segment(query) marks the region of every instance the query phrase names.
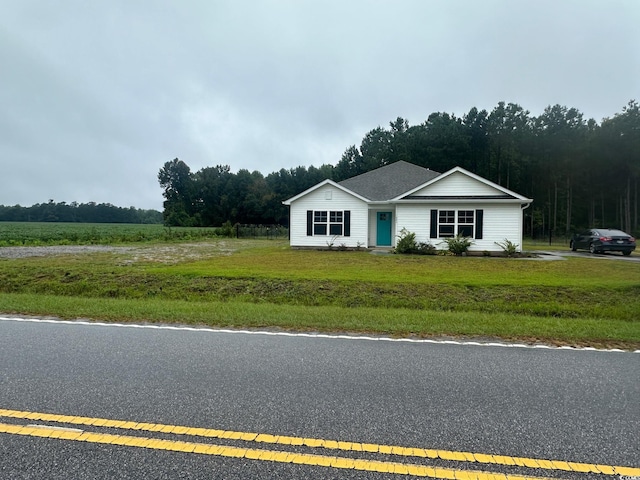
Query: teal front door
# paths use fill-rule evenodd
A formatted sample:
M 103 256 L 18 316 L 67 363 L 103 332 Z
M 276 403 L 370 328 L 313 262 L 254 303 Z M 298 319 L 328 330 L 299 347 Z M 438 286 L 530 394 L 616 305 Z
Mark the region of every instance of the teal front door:
M 377 223 L 376 246 L 390 246 L 392 245 L 391 241 L 392 239 L 391 235 L 392 231 L 392 212 L 377 212 Z

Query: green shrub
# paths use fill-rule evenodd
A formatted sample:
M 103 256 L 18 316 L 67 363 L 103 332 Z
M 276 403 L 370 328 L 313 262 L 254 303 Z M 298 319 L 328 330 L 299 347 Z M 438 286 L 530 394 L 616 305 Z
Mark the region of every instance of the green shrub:
M 473 243 L 473 241 L 471 238 L 462 236 L 463 235 L 459 234 L 453 237 L 443 239 L 443 241 L 447 246 L 447 250 L 454 255 L 459 256 L 465 254 Z
M 509 257 L 513 256 L 517 253 L 518 245 L 505 238 L 503 242 L 494 242 L 496 245 L 500 246 L 505 254 Z
M 437 253 L 436 247 L 427 242 L 417 242 L 415 233 L 409 231 L 404 227 L 399 234 L 395 250 L 396 253 L 405 254 L 434 255 Z
M 334 247 L 335 243 L 339 237 L 339 235 L 333 235 L 330 239 L 325 242 L 327 244 L 327 248 L 331 251 Z
M 403 228 L 398 236 L 398 239 L 395 250 L 396 253 L 405 254 L 411 254 L 416 252 L 418 248 L 416 237 L 415 233 L 409 231 L 405 228 Z
M 216 236 L 232 238 L 236 236 L 236 231 L 235 227 L 230 221 L 226 221 L 222 226 L 215 229 L 214 231 Z
M 430 243 L 426 242 L 421 242 L 417 244 L 417 249 L 416 253 L 422 255 L 435 255 L 437 254 L 437 250 L 435 246 Z

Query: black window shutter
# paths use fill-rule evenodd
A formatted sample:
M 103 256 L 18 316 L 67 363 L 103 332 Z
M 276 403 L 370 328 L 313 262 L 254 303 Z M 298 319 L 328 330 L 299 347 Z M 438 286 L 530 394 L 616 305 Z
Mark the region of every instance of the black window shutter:
M 430 238 L 437 238 L 437 228 L 438 214 L 438 210 L 434 209 L 430 211 Z
M 477 211 L 476 209 L 476 224 L 475 229 L 476 233 L 475 238 L 478 239 L 482 239 L 483 237 L 483 211 L 482 209 L 478 209 Z
M 349 238 L 350 234 L 350 211 L 344 211 L 344 236 Z
M 307 236 L 312 236 L 313 234 L 313 211 L 308 209 L 307 214 Z

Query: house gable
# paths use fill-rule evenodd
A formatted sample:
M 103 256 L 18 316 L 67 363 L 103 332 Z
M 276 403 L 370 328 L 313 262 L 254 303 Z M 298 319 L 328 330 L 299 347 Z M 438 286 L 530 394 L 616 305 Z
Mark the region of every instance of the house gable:
M 479 176 L 465 170 L 459 167 L 453 169 L 414 189 L 409 191 L 394 200 L 493 200 L 514 201 L 530 204 L 531 200 Z
M 290 245 L 298 247 L 326 247 L 334 242 L 338 245 L 344 245 L 351 248 L 366 245 L 367 236 L 367 219 L 368 205 L 367 200 L 330 180 L 326 180 L 283 203 L 290 206 Z
M 317 197 L 319 191 L 323 191 L 328 200 L 330 200 L 333 193 L 328 193 L 334 191 L 335 188 L 340 192 L 354 197 L 362 201 L 367 202 L 367 199 L 343 186 L 329 179 L 327 179 L 304 191 L 299 194 L 284 201 L 282 203 L 289 206 L 294 202 L 302 198 L 312 194 Z

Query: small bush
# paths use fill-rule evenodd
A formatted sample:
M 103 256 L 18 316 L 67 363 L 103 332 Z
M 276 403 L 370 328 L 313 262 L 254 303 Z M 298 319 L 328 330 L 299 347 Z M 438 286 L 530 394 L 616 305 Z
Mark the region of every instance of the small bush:
M 518 247 L 519 245 L 514 243 L 507 239 L 503 239 L 505 240 L 502 242 L 493 242 L 497 245 L 501 247 L 506 256 L 510 257 L 514 256 L 517 252 Z
M 338 237 L 340 237 L 337 235 L 333 235 L 330 239 L 326 241 L 327 246 L 329 250 L 332 250 Z
M 459 234 L 453 237 L 443 239 L 443 241 L 447 246 L 447 250 L 454 255 L 459 256 L 465 254 L 473 243 L 473 241 L 471 238 L 463 236 Z
M 417 245 L 417 249 L 416 253 L 418 254 L 425 255 L 435 255 L 437 254 L 437 250 L 435 246 L 427 242 L 422 242 Z
M 415 253 L 418 247 L 415 233 L 409 231 L 404 227 L 399 234 L 395 250 L 396 253 L 404 254 L 408 254 Z
M 404 227 L 399 234 L 395 250 L 396 253 L 405 254 L 434 255 L 437 253 L 436 247 L 427 242 L 417 242 L 415 233 L 409 231 Z
M 222 226 L 215 229 L 214 232 L 216 236 L 232 238 L 235 236 L 236 232 L 235 227 L 230 221 L 226 221 Z

